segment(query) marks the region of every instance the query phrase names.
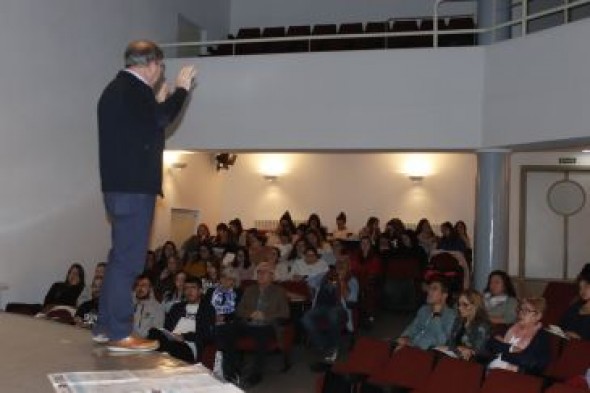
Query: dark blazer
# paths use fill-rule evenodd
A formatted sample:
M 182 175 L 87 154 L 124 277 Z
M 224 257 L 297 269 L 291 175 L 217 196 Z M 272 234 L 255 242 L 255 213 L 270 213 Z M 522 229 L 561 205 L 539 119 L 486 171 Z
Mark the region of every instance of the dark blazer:
M 246 288 L 238 305 L 237 310 L 238 317 L 242 319 L 247 320 L 253 312 L 257 310 L 262 311 L 265 315 L 268 323 L 272 323 L 289 318 L 290 312 L 288 300 L 284 289 L 278 285 L 274 284 L 270 284 L 263 293 L 262 301 L 258 302 L 261 293 L 259 285 L 253 284 Z
M 162 159 L 165 137 L 165 129 L 178 115 L 187 96 L 187 91 L 179 87 L 165 102 L 160 104 L 156 101 L 153 89 L 128 71 L 120 71 L 114 80 L 106 87 L 101 96 L 98 105 L 99 157 L 102 192 L 140 193 L 145 194 L 161 194 L 162 172 Z
M 193 342 L 196 344 L 198 354 L 202 354 L 202 350 L 206 344 L 212 340 L 214 336 L 215 316 L 215 311 L 209 302 L 207 302 L 202 298 L 199 304 L 199 308 L 196 315 L 196 326 L 195 333 L 187 333 L 182 335 L 185 340 Z M 166 317 L 164 326 L 168 331 L 173 331 L 179 320 L 186 315 L 186 308 L 187 302 L 183 301 L 173 305 Z

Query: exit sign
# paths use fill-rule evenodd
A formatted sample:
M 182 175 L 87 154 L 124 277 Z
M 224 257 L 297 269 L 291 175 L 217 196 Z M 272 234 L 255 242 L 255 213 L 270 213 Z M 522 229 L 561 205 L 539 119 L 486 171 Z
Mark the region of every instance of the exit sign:
M 577 159 L 574 157 L 562 157 L 558 159 L 559 164 L 576 164 Z

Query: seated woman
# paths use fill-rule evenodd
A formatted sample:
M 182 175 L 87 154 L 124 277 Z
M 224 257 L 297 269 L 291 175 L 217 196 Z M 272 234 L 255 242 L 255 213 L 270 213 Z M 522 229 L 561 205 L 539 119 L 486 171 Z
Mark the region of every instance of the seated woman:
M 450 251 L 456 251 L 464 253 L 466 249 L 466 247 L 463 241 L 457 234 L 452 224 L 448 221 L 441 224 L 441 230 L 442 236 L 438 241 L 437 248 L 441 250 Z
M 377 217 L 371 216 L 367 221 L 366 225 L 359 232 L 359 238 L 368 237 L 370 240 L 371 245 L 376 245 L 379 237 L 381 234 L 380 226 L 380 222 Z
M 211 261 L 207 261 L 207 272 L 205 276 L 202 281 L 203 293 L 209 300 L 213 291 L 218 285 L 220 280 L 220 276 L 221 266 L 219 262 L 214 260 L 209 260 Z
M 247 233 L 247 237 L 248 253 L 250 258 L 250 262 L 255 266 L 264 261 L 268 260 L 268 255 L 270 251 L 270 247 L 266 246 L 266 238 L 260 233 L 255 229 L 250 229 Z
M 190 276 L 201 278 L 205 277 L 207 270 L 207 262 L 214 259 L 214 256 L 212 246 L 208 244 L 201 244 L 199 247 L 198 255 L 194 256 L 184 267 L 184 271 Z
M 77 301 L 85 286 L 84 277 L 84 269 L 80 264 L 74 263 L 68 270 L 65 281 L 61 282 L 57 282 L 52 285 L 45 297 L 43 305 L 42 313 L 47 314 L 49 311 L 57 306 L 64 306 L 71 307 L 75 313 L 77 305 Z
M 436 248 L 437 238 L 428 219 L 424 218 L 419 221 L 415 232 L 420 246 L 424 249 L 428 256 L 429 256 L 432 250 Z
M 535 374 L 541 374 L 550 360 L 550 353 L 548 333 L 542 328 L 541 320 L 547 304 L 543 297 L 522 299 L 518 309 L 518 315 L 516 323 L 510 327 L 504 336 L 495 336 L 488 344 L 488 350 L 498 357 L 490 363 L 490 368 L 503 368 L 511 371 Z
M 517 304 L 516 293 L 512 281 L 506 272 L 499 270 L 491 272 L 488 278 L 488 282 L 484 292 L 485 306 L 491 322 L 496 325 L 508 325 L 514 323 L 518 314 L 516 314 Z
M 174 277 L 174 288 L 171 290 L 167 290 L 163 295 L 162 300 L 162 304 L 164 308 L 165 313 L 168 314 L 173 305 L 182 301 L 184 301 L 184 284 L 188 275 L 183 271 L 177 271 Z
M 255 268 L 251 262 L 249 257 L 249 253 L 247 247 L 240 247 L 236 252 L 235 257 L 233 261 L 231 266 L 236 272 L 238 276 L 239 281 L 248 281 L 254 279 L 254 270 Z
M 299 259 L 295 261 L 292 270 L 292 280 L 297 281 L 308 280 L 314 276 L 325 273 L 329 270 L 328 264 L 322 259 L 321 259 L 319 254 L 315 248 L 311 246 L 307 246 L 304 253 L 304 260 Z
M 590 264 L 587 264 L 577 277 L 577 281 L 579 286 L 579 300 L 568 308 L 560 322 L 560 326 L 568 338 L 573 339 L 577 339 L 590 340 Z
M 466 360 L 476 359 L 481 357 L 485 350 L 487 342 L 490 337 L 491 325 L 485 307 L 483 297 L 480 293 L 472 289 L 466 289 L 460 295 L 458 301 L 459 318 L 456 319 L 452 330 L 448 345 L 435 348 L 444 351 L 449 351 L 457 357 Z
M 154 286 L 155 288 L 155 294 L 157 299 L 161 299 L 164 293 L 174 290 L 175 284 L 175 276 L 177 272 L 182 270 L 180 264 L 179 258 L 176 256 L 170 256 L 167 261 L 165 267 L 160 274 L 156 283 Z
M 357 253 L 353 253 L 350 258 L 351 272 L 359 281 L 361 293 L 360 300 L 361 306 L 361 310 L 366 321 L 370 323 L 374 322 L 374 318 L 376 311 L 380 295 L 381 283 L 380 276 L 382 273 L 382 262 L 379 256 L 374 250 L 371 240 L 368 236 L 363 236 L 360 240 L 360 249 Z

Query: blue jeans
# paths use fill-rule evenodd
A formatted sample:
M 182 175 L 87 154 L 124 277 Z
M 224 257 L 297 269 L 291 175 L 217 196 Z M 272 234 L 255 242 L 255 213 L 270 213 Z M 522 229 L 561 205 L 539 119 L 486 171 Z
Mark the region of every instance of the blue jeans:
M 132 333 L 133 325 L 133 285 L 136 278 L 143 271 L 149 242 L 154 212 L 156 195 L 150 194 L 109 193 L 103 194 L 105 207 L 111 223 L 111 246 L 100 295 L 98 320 L 94 330 L 95 334 L 103 333 L 112 340 L 119 340 L 128 336 Z
M 342 325 L 345 320 L 346 316 L 345 310 L 339 306 L 334 307 L 316 306 L 305 313 L 302 319 L 302 323 L 307 332 L 312 343 L 315 347 L 321 350 L 333 350 L 337 348 L 339 343 Z

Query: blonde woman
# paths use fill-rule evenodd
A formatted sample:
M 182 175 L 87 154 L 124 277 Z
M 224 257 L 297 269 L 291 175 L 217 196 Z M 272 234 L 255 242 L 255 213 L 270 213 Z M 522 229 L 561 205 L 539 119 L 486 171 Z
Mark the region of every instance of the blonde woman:
M 484 353 L 486 345 L 490 337 L 491 325 L 485 307 L 483 296 L 475 290 L 471 289 L 467 289 L 460 294 L 457 305 L 459 317 L 455 321 L 447 346 L 435 348 L 465 360 L 469 360 L 479 357 Z

